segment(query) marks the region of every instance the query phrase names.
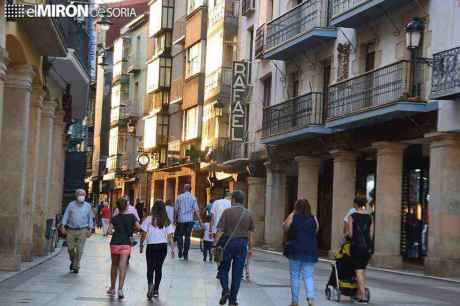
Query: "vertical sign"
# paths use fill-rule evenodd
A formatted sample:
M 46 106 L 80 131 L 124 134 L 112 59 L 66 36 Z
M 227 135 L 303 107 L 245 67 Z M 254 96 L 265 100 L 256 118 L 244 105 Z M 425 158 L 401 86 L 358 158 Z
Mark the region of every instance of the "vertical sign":
M 232 93 L 231 116 L 231 140 L 236 141 L 244 141 L 245 137 L 246 121 L 246 101 L 248 82 L 248 62 L 236 61 L 233 63 L 232 80 Z

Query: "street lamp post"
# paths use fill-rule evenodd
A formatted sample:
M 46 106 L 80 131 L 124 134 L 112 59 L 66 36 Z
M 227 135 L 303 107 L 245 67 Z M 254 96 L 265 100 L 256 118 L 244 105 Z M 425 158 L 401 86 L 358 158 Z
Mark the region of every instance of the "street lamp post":
M 410 92 L 412 97 L 417 97 L 417 92 L 415 84 L 416 72 L 417 54 L 417 50 L 420 46 L 421 39 L 424 28 L 424 22 L 419 18 L 414 17 L 405 27 L 406 37 L 406 46 L 411 53 L 410 72 L 411 79 L 410 86 Z

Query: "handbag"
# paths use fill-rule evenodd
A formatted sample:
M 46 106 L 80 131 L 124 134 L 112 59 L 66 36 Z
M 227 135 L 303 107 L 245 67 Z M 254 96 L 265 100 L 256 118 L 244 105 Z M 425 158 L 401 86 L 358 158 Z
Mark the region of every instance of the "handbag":
M 246 214 L 246 212 L 244 208 L 243 207 L 243 211 L 240 217 L 238 222 L 234 228 L 231 234 L 227 237 L 223 247 L 217 245 L 214 249 L 214 262 L 217 263 L 221 263 L 223 260 L 224 251 L 226 248 L 228 244 L 233 237 L 236 231 L 239 227 L 242 221 Z M 220 240 L 218 244 L 221 244 Z

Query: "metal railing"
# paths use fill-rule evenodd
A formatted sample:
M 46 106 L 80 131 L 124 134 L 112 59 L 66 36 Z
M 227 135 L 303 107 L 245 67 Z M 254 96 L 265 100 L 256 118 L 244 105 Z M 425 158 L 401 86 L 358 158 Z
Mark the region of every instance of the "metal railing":
M 120 105 L 111 109 L 111 124 L 119 123 L 121 121 L 126 120 L 132 118 L 136 118 L 140 117 L 140 115 L 135 102 L 125 105 Z
M 349 11 L 350 11 L 363 4 L 372 1 L 370 0 L 330 0 L 330 19 L 336 18 L 337 17 Z
M 107 159 L 106 165 L 107 173 L 116 173 L 120 171 L 121 171 L 122 163 L 122 154 L 114 154 L 116 155 L 109 156 Z
M 259 26 L 256 31 L 255 46 L 255 57 L 258 58 L 263 58 L 265 39 L 266 25 L 264 24 L 260 26 Z
M 459 47 L 441 52 L 434 54 L 434 61 L 432 75 L 431 97 L 437 98 L 450 96 L 456 94 L 460 94 L 460 47 Z
M 265 51 L 285 43 L 300 34 L 306 33 L 317 27 L 321 27 L 323 23 L 323 16 L 325 11 L 320 0 L 307 0 L 267 24 L 267 32 L 265 46 Z
M 206 75 L 205 84 L 205 98 L 210 97 L 218 93 L 219 93 L 223 96 L 230 96 L 231 92 L 232 80 L 232 68 L 225 67 L 221 67 L 210 74 Z
M 313 92 L 305 95 L 299 96 L 291 99 L 279 104 L 267 107 L 263 110 L 263 137 L 267 137 L 285 133 L 312 125 L 323 125 L 323 94 L 318 92 Z
M 327 120 L 333 119 L 364 111 L 371 108 L 379 107 L 399 101 L 409 96 L 410 88 L 410 62 L 403 60 L 365 73 L 347 80 L 340 82 L 329 87 L 328 103 L 327 110 Z

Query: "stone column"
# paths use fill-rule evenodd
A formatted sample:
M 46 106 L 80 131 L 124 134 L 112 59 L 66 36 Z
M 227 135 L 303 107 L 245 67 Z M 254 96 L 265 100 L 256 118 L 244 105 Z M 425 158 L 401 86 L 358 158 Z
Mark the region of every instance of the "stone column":
M 1 142 L 2 130 L 2 120 L 4 112 L 3 110 L 4 106 L 4 87 L 6 75 L 7 68 L 6 65 L 6 51 L 4 48 L 0 47 L 0 140 Z M 0 22 L 0 26 L 4 27 L 5 23 L 1 21 Z
M 63 167 L 62 161 L 64 157 L 63 154 L 63 143 L 64 123 L 63 121 L 65 112 L 62 110 L 57 110 L 55 116 L 54 124 L 53 129 L 53 146 L 52 151 L 53 157 L 52 170 L 51 191 L 49 197 L 49 202 L 50 208 L 48 211 L 48 218 L 55 218 L 56 215 L 60 213 L 60 204 L 62 199 L 59 199 L 59 189 L 62 185 L 61 179 L 61 167 Z
M 335 151 L 330 153 L 334 155 L 333 184 L 333 193 L 332 197 L 333 203 L 332 213 L 331 242 L 330 256 L 332 256 L 339 247 L 341 242 L 343 239 L 343 220 L 346 214 L 352 206 L 355 195 L 356 183 L 356 157 L 354 153 L 347 151 Z
M 248 204 L 248 208 L 253 214 L 256 228 L 255 239 L 255 243 L 259 245 L 264 243 L 264 236 L 265 214 L 265 197 L 262 195 L 265 195 L 266 179 L 262 177 L 247 177 L 248 190 L 247 197 Z
M 375 253 L 372 259 L 373 264 L 385 268 L 401 268 L 402 264 L 402 259 L 400 253 L 401 222 L 402 184 L 404 150 L 406 146 L 398 143 L 384 142 L 373 143 L 373 145 L 377 150 L 376 196 L 375 239 Z
M 49 98 L 45 98 L 42 112 L 40 138 L 39 151 L 40 160 L 38 172 L 37 195 L 36 193 L 37 198 L 34 222 L 34 255 L 41 256 L 46 254 L 46 239 L 45 235 L 46 225 L 46 220 L 48 216 L 49 202 L 49 197 L 51 185 L 51 179 L 52 151 L 53 128 L 54 114 L 56 106 L 56 102 Z
M 27 161 L 27 151 L 29 127 L 30 98 L 34 73 L 31 65 L 25 65 L 9 69 L 6 78 L 4 94 L 4 113 L 2 125 L 3 134 L 1 140 L 0 161 L 1 166 L 0 173 L 0 196 L 2 203 L 2 208 L 0 212 L 0 270 L 15 271 L 20 269 L 21 257 L 20 243 L 22 218 L 26 189 Z
M 27 262 L 32 260 L 33 236 L 33 216 L 35 212 L 36 199 L 37 183 L 38 165 L 40 161 L 39 156 L 39 148 L 40 128 L 42 107 L 44 92 L 40 86 L 34 86 L 32 91 L 31 106 L 31 110 L 29 116 L 29 126 L 27 168 L 28 175 L 26 177 L 26 189 L 24 209 L 22 215 L 23 223 L 21 227 L 21 248 L 22 260 Z
M 431 199 L 429 203 L 428 255 L 425 261 L 425 268 L 428 273 L 443 276 L 460 277 L 460 163 L 460 133 L 437 133 L 426 136 L 432 139 L 430 151 L 430 191 Z
M 265 163 L 265 165 L 267 170 L 265 206 L 265 225 L 264 242 L 270 247 L 279 249 L 282 245 L 283 233 L 281 225 L 285 218 L 285 211 L 287 202 L 286 189 L 287 180 L 282 165 L 269 162 Z
M 321 160 L 319 158 L 304 156 L 298 156 L 294 159 L 297 161 L 298 169 L 298 199 L 305 198 L 309 201 L 313 214 L 316 215 L 317 213 L 318 199 L 318 188 L 319 178 L 320 164 Z

